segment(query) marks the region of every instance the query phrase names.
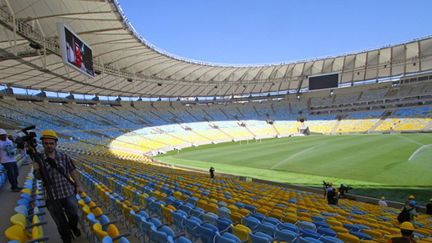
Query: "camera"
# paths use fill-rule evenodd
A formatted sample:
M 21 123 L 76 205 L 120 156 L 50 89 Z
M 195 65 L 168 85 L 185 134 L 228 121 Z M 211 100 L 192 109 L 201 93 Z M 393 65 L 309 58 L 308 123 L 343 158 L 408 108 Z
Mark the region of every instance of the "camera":
M 325 181 L 323 181 L 323 187 L 326 188 L 330 187 L 331 186 L 330 183 L 329 183 Z
M 20 130 L 15 134 L 15 143 L 19 145 L 25 144 L 26 142 L 29 146 L 33 146 L 34 145 L 32 140 L 35 140 L 36 136 L 36 133 L 34 132 L 30 132 L 28 131 L 33 130 L 37 127 L 35 125 L 31 125 Z M 37 144 L 36 145 L 37 147 Z

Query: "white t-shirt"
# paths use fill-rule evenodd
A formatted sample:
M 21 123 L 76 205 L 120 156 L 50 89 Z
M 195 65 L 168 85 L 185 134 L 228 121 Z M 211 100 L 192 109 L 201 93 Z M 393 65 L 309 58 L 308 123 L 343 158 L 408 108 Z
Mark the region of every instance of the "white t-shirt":
M 0 161 L 1 163 L 16 162 L 16 160 L 14 156 L 15 154 L 15 148 L 12 142 L 8 139 L 4 140 L 6 141 L 1 141 L 0 139 Z
M 378 202 L 379 206 L 383 207 L 387 207 L 387 204 L 385 200 L 379 200 Z

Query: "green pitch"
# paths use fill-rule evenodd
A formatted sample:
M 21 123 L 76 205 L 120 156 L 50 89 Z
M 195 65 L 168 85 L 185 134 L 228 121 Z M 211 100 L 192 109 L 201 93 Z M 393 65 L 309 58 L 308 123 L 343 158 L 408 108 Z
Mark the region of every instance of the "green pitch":
M 405 194 L 414 193 L 420 196 L 419 200 L 428 200 L 432 195 L 432 134 L 394 134 L 384 135 L 380 134 L 296 137 L 257 141 L 224 143 L 213 145 L 206 145 L 194 148 L 187 148 L 180 151 L 172 151 L 156 158 L 161 161 L 177 165 L 198 169 L 208 170 L 209 166 L 215 166 L 216 172 L 222 172 L 236 175 L 309 186 L 320 186 L 323 180 L 330 181 L 336 184 L 344 183 L 353 186 L 356 193 L 371 196 L 379 196 L 383 195 L 396 200 L 404 200 Z

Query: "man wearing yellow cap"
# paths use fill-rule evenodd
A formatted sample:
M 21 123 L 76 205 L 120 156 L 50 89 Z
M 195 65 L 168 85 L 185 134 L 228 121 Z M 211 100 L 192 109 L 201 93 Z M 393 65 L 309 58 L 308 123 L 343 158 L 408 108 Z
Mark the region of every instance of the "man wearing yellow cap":
M 57 226 L 58 231 L 64 243 L 70 243 L 73 237 L 72 234 L 78 237 L 82 234 L 78 228 L 78 206 L 75 194 L 78 192 L 82 192 L 82 186 L 79 180 L 75 165 L 70 157 L 66 154 L 60 151 L 56 150 L 58 139 L 56 132 L 50 130 L 46 130 L 41 133 L 41 139 L 44 150 L 43 154 L 39 157 L 43 160 L 38 163 L 34 163 L 34 167 L 36 178 L 41 178 L 45 184 L 45 186 L 49 192 L 47 195 L 46 203 L 49 211 Z
M 412 223 L 410 222 L 404 222 L 400 225 L 401 235 L 402 236 L 391 238 L 389 241 L 389 243 L 408 243 L 415 242 L 413 233 L 415 229 Z

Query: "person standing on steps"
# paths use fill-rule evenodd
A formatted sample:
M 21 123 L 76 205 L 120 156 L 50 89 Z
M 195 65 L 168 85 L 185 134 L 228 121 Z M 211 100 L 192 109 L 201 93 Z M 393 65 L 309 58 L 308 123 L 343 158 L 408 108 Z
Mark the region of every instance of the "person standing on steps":
M 11 190 L 14 192 L 20 192 L 22 188 L 18 186 L 18 176 L 19 174 L 17 162 L 15 158 L 15 149 L 14 145 L 12 141 L 8 139 L 8 135 L 6 131 L 4 129 L 0 129 L 0 161 L 6 171 L 8 180 L 11 186 Z
M 81 233 L 78 227 L 78 204 L 76 198 L 76 193 L 83 192 L 83 188 L 78 178 L 78 174 L 75 166 L 70 156 L 56 149 L 58 138 L 56 132 L 50 130 L 46 130 L 41 133 L 41 139 L 44 150 L 39 156 L 42 160 L 38 163 L 34 163 L 35 177 L 43 180 L 47 193 L 46 203 L 49 211 L 56 224 L 63 243 L 70 243 L 74 236 L 79 237 Z

